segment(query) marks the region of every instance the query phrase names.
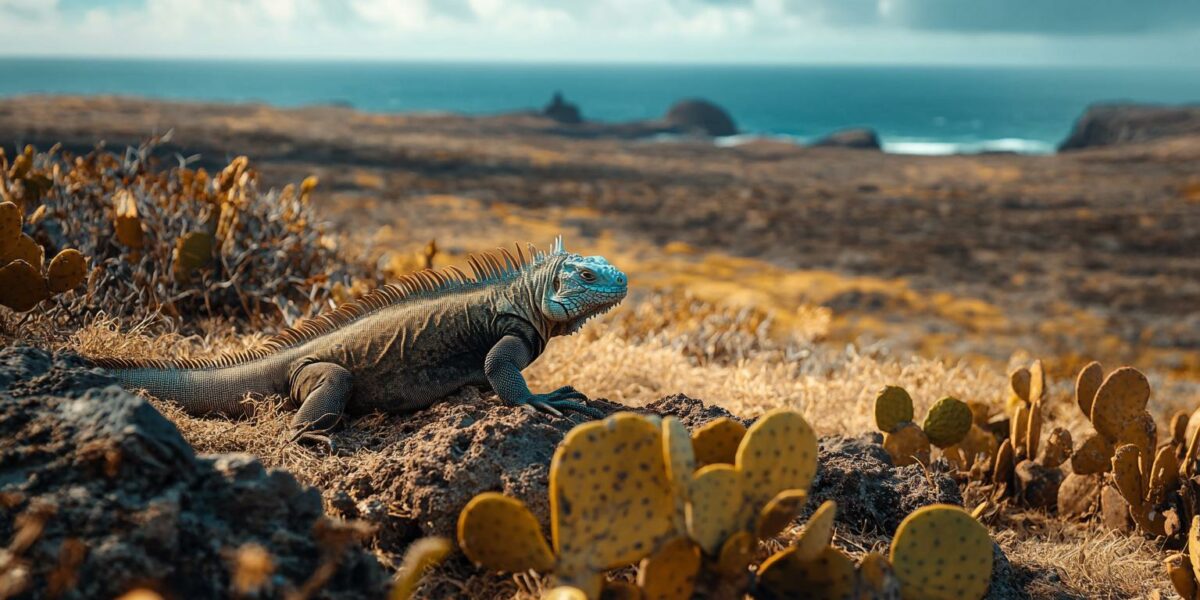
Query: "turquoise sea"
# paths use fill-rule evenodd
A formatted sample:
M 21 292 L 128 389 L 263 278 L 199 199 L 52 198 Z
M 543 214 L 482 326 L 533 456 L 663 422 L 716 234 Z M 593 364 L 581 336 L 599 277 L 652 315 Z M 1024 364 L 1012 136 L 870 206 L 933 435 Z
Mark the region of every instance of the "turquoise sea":
M 1105 100 L 1167 103 L 1200 102 L 1200 71 L 1094 68 L 624 65 L 282 62 L 253 61 L 119 60 L 0 58 L 0 96 L 35 93 L 66 94 L 111 94 L 233 102 L 257 101 L 282 106 L 336 103 L 380 112 L 449 111 L 476 114 L 496 113 L 542 106 L 556 89 L 581 107 L 586 118 L 613 121 L 660 117 L 674 100 L 702 96 L 727 108 L 745 133 L 809 140 L 840 128 L 865 125 L 878 130 L 888 151 L 931 154 L 959 151 L 1002 150 L 1036 153 L 1052 151 L 1087 105 Z

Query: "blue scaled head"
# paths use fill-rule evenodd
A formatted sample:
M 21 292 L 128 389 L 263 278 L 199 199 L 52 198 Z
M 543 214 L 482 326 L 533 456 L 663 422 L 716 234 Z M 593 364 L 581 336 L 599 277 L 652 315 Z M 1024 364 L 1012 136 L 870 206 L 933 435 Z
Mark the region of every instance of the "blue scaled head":
M 625 298 L 628 290 L 628 276 L 600 256 L 583 256 L 564 251 L 560 237 L 555 244 L 551 256 L 557 267 L 542 299 L 542 312 L 552 322 L 566 325 L 566 333 L 571 333 L 579 329 L 587 320 L 611 310 Z

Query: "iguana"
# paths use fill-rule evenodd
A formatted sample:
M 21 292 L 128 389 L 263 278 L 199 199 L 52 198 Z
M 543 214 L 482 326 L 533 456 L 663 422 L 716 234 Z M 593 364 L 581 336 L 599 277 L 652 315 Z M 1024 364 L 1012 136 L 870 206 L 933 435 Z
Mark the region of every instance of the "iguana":
M 93 359 L 94 364 L 114 371 L 123 387 L 144 390 L 158 398 L 175 401 L 191 414 L 241 414 L 246 395 L 283 395 L 297 411 L 290 424 L 292 441 L 307 440 L 331 444 L 327 435 L 344 413 L 401 412 L 424 408 L 468 384 L 493 389 L 505 403 L 559 414 L 560 408 L 600 418 L 601 412 L 584 404 L 588 398 L 568 385 L 544 394 L 532 394 L 520 372 L 541 354 L 550 338 L 577 332 L 586 321 L 617 306 L 627 294 L 627 276 L 600 256 L 583 256 L 565 251 L 560 236 L 548 254 L 528 245 L 528 255 L 518 247 L 468 257 L 472 276 L 455 267 L 418 271 L 276 336 L 257 349 L 212 359 L 163 360 Z

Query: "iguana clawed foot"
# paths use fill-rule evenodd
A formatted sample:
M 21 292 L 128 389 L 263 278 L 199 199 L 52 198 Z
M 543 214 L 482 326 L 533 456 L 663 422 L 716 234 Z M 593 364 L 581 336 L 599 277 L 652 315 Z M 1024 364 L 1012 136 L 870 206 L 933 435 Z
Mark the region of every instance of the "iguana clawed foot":
M 551 392 L 542 394 L 533 394 L 521 405 L 532 412 L 541 411 L 557 416 L 563 416 L 563 411 L 577 412 L 595 419 L 605 418 L 604 413 L 583 403 L 588 397 L 571 386 L 564 386 Z

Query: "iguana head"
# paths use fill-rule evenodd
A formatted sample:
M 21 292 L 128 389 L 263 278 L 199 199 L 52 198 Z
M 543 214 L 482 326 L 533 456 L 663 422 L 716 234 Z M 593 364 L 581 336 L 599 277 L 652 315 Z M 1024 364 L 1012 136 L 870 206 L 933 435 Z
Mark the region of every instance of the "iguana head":
M 563 327 L 565 333 L 574 333 L 588 320 L 613 308 L 623 300 L 627 293 L 627 276 L 601 256 L 584 256 L 563 252 L 560 241 L 556 246 L 554 254 L 558 257 L 556 270 L 544 293 L 541 304 L 541 312 L 546 319 Z

